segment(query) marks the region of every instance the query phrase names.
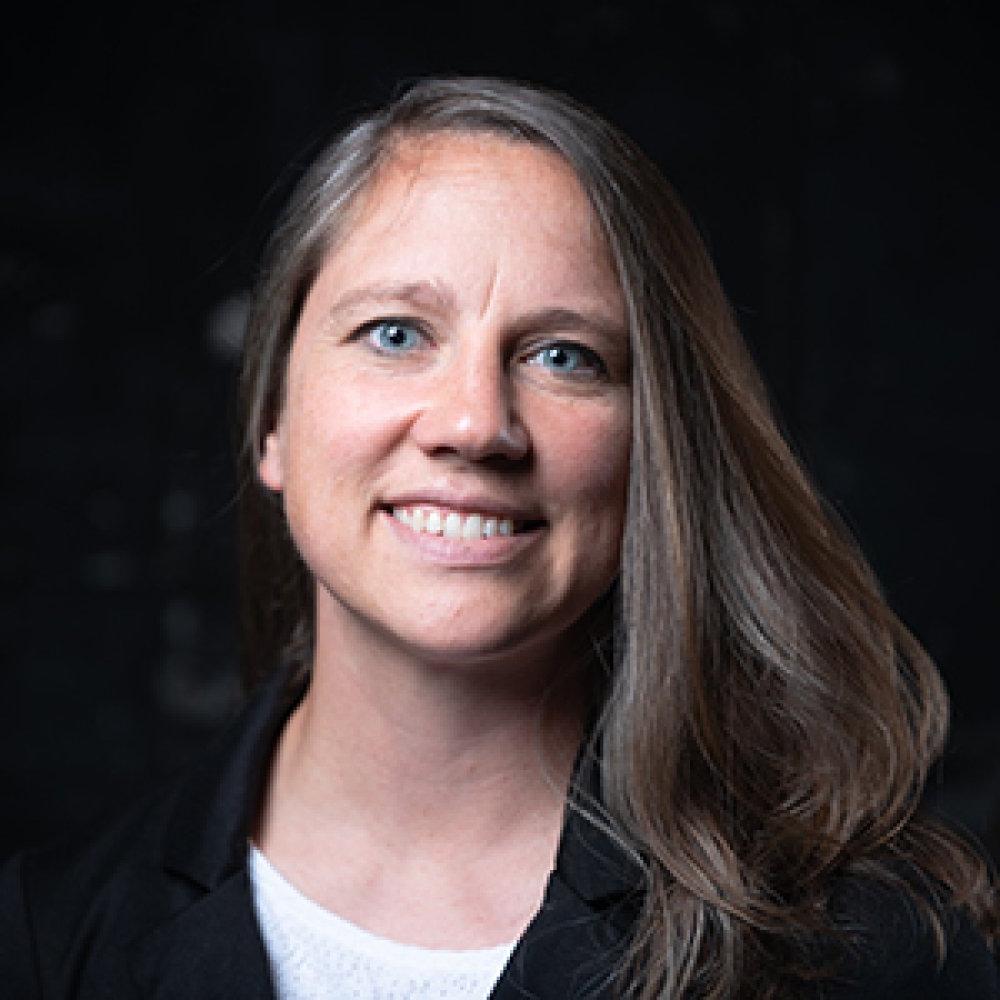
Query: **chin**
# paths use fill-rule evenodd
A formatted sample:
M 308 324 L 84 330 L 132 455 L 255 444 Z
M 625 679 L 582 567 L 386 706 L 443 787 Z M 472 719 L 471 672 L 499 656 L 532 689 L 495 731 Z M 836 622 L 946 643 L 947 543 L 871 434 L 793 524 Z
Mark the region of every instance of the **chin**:
M 470 627 L 471 622 L 458 629 L 453 620 L 430 630 L 424 622 L 422 627 L 396 637 L 415 659 L 449 668 L 466 668 L 479 671 L 500 670 L 506 673 L 550 673 L 564 663 L 576 643 L 569 634 L 570 628 L 566 623 L 552 623 L 548 628 L 536 622 L 529 627 L 512 625 L 498 629 L 495 623 L 480 628 Z
M 525 651 L 531 644 L 515 635 L 471 632 L 452 633 L 443 642 L 440 634 L 433 635 L 421 634 L 400 637 L 402 643 L 415 658 L 429 662 L 458 667 L 465 666 L 487 666 L 493 663 L 501 663 L 514 659 L 523 659 Z

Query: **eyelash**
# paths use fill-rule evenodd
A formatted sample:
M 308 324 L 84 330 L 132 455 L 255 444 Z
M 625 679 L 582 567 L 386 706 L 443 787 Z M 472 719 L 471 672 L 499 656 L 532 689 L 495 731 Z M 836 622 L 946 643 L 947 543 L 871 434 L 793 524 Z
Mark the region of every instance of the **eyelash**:
M 574 353 L 580 357 L 580 365 L 586 368 L 578 374 L 574 368 L 563 374 L 569 379 L 583 381 L 608 378 L 608 368 L 602 358 L 593 350 L 574 341 L 555 339 L 535 345 L 519 356 L 527 363 L 547 367 L 540 359 L 548 352 Z M 365 339 L 373 351 L 384 357 L 410 353 L 416 346 L 394 350 L 379 345 L 375 340 L 377 333 L 395 327 L 414 332 L 423 341 L 429 338 L 421 322 L 404 318 L 390 317 L 369 322 L 358 328 L 352 339 Z

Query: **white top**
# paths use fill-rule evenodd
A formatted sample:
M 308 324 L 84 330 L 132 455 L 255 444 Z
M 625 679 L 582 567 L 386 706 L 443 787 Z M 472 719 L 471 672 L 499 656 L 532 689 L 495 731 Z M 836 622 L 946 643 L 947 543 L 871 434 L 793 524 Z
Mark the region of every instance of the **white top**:
M 255 846 L 250 845 L 248 866 L 257 916 L 270 963 L 278 1000 L 486 1000 L 502 972 L 516 943 L 473 950 L 441 950 L 403 944 L 370 933 L 315 903 L 286 881 Z

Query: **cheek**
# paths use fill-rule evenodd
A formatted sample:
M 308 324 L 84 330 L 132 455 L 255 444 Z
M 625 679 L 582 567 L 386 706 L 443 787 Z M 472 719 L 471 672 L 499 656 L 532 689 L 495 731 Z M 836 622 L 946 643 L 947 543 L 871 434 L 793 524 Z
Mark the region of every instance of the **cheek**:
M 288 409 L 287 436 L 286 465 L 300 481 L 339 479 L 364 466 L 369 468 L 390 450 L 406 423 L 398 399 L 363 388 L 356 380 L 345 376 L 325 379 L 319 384 L 304 384 Z
M 582 410 L 569 419 L 550 422 L 543 443 L 538 441 L 542 468 L 547 468 L 556 507 L 562 507 L 583 520 L 603 522 L 606 527 L 619 532 L 624 515 L 628 476 L 630 441 L 630 419 L 627 406 L 592 411 Z

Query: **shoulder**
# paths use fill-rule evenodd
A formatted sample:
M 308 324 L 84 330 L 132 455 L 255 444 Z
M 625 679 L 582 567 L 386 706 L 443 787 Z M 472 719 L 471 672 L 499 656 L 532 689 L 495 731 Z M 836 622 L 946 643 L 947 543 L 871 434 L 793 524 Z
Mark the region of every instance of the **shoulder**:
M 247 839 L 273 741 L 289 710 L 290 695 L 280 676 L 256 693 L 238 719 L 188 768 L 90 835 L 67 838 L 44 848 L 20 853 L 0 867 L 0 981 L 17 997 L 131 996 L 125 967 L 152 953 L 143 943 L 156 941 L 161 954 L 166 954 L 167 926 L 174 927 L 173 946 L 180 949 L 209 936 L 216 941 L 226 939 L 227 928 L 245 917 Z M 182 929 L 173 918 L 196 909 L 201 916 Z M 191 906 L 208 898 L 211 906 Z
M 170 903 L 164 897 L 157 859 L 177 794 L 176 785 L 130 808 L 95 834 L 61 840 L 43 848 L 24 851 L 7 860 L 0 869 L 0 968 L 4 982 L 17 984 L 14 995 L 28 997 L 44 995 L 70 995 L 70 986 L 95 948 L 113 947 L 157 919 Z
M 864 1000 L 891 997 L 895 1000 L 1000 1000 L 1000 979 L 997 962 L 985 939 L 964 910 L 944 905 L 939 907 L 941 930 L 945 947 L 943 960 L 939 958 L 938 935 L 924 908 L 918 904 L 912 892 L 899 885 L 870 878 L 846 877 L 837 880 L 830 897 L 830 911 L 841 937 L 825 950 L 824 962 L 834 973 L 815 990 L 817 1000 Z

